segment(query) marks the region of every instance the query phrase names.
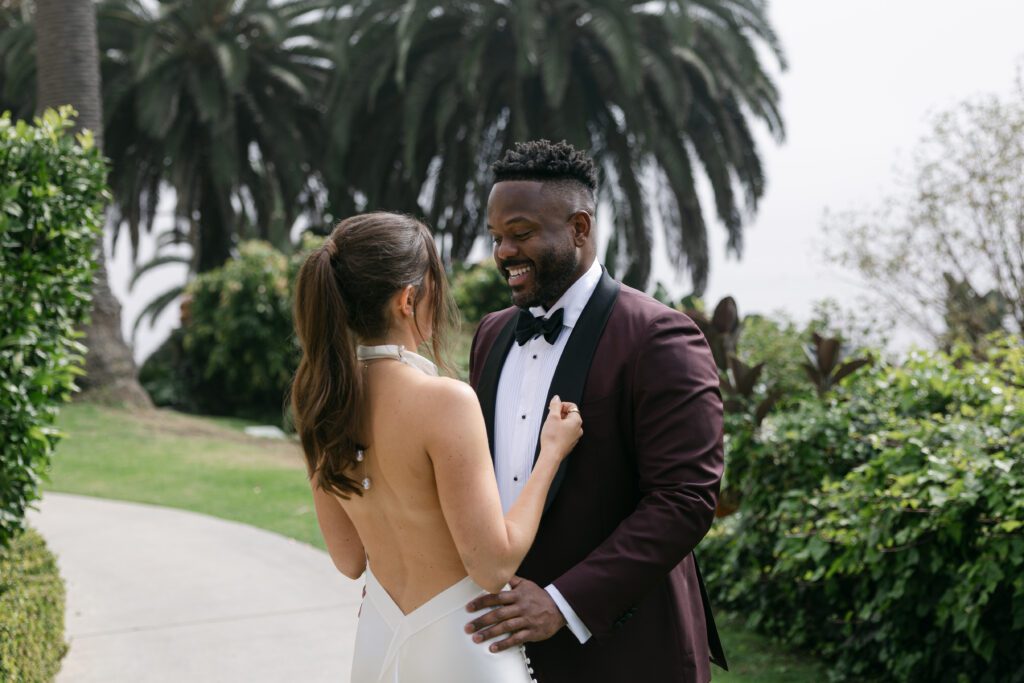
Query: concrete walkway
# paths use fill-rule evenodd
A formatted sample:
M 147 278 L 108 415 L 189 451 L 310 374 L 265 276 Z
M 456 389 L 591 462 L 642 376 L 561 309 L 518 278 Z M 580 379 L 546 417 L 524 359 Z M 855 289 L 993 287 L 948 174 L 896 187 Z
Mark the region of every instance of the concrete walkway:
M 66 630 L 71 647 L 56 683 L 235 683 L 348 682 L 361 586 L 337 573 L 326 553 L 309 546 L 262 530 L 193 513 L 152 506 L 49 493 L 27 521 L 43 534 L 56 556 L 68 589 Z

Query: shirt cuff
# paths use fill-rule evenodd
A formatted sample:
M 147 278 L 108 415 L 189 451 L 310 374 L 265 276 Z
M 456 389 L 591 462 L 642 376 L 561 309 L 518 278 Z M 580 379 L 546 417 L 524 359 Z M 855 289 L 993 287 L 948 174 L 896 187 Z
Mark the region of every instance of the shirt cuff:
M 545 588 L 552 598 L 561 612 L 567 623 L 567 627 L 579 641 L 582 644 L 588 641 L 592 636 L 591 632 L 582 621 L 557 588 L 552 584 Z

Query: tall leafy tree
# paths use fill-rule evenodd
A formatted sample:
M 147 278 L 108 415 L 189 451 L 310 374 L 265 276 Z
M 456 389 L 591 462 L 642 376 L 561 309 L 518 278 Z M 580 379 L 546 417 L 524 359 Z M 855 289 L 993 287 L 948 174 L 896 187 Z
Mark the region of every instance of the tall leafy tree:
M 191 2 L 132 0 L 104 0 L 98 6 L 107 156 L 112 160 L 111 184 L 114 196 L 115 242 L 126 231 L 135 250 L 142 231 L 152 228 L 161 195 L 175 198 L 173 227 L 158 238 L 157 247 L 188 242 L 191 256 L 162 252 L 136 271 L 136 277 L 167 263 L 184 263 L 201 272 L 223 264 L 238 237 L 259 237 L 284 245 L 292 227 L 306 209 L 315 221 L 324 192 L 318 190 L 316 159 L 324 153 L 321 97 L 332 65 L 322 40 L 325 0 L 198 0 Z M 34 100 L 29 88 L 36 80 L 35 64 L 23 59 L 36 49 L 17 2 L 0 3 L 0 101 L 20 113 Z M 142 313 L 154 317 L 182 291 L 179 286 L 157 296 Z
M 11 111 L 13 116 L 18 119 L 30 119 L 35 111 L 36 90 L 35 79 L 36 75 L 35 38 L 33 27 L 30 21 L 30 5 L 19 0 L 0 0 L 0 111 Z
M 467 255 L 480 231 L 490 178 L 487 165 L 515 140 L 541 137 L 565 139 L 592 152 L 603 170 L 603 196 L 610 201 L 615 225 L 608 262 L 627 282 L 644 286 L 650 276 L 654 231 L 660 225 L 674 264 L 688 270 L 699 293 L 708 277 L 708 231 L 695 183 L 702 173 L 711 183 L 715 213 L 726 230 L 730 250 L 741 253 L 745 213 L 753 213 L 765 188 L 765 176 L 750 125 L 761 121 L 780 141 L 784 134 L 777 89 L 762 63 L 759 45 L 785 68 L 781 46 L 768 20 L 765 0 L 668 0 L 659 3 L 610 0 L 476 0 L 470 3 L 415 0 L 365 0 L 352 3 L 344 19 L 335 23 L 338 68 L 330 103 L 331 152 L 326 163 L 333 212 L 345 213 L 368 206 L 426 212 L 453 260 Z
M 314 208 L 321 194 L 315 191 L 314 161 L 321 152 L 319 96 L 330 67 L 318 37 L 321 2 L 301 0 L 196 0 L 191 2 L 130 0 L 107 0 L 100 5 L 108 137 L 107 151 L 113 162 L 111 181 L 120 224 L 126 226 L 135 245 L 141 229 L 152 225 L 158 199 L 166 188 L 176 193 L 175 225 L 167 241 L 188 240 L 193 247 L 192 266 L 202 272 L 223 264 L 237 237 L 258 237 L 280 243 L 287 241 L 289 230 L 305 209 Z
M 1024 67 L 1020 68 L 1010 93 L 978 95 L 936 113 L 928 132 L 914 148 L 913 163 L 895 185 L 899 189 L 882 198 L 877 206 L 831 213 L 824 224 L 829 237 L 825 256 L 858 275 L 868 294 L 868 303 L 907 326 L 927 335 L 941 348 L 965 341 L 982 357 L 991 342 L 985 337 L 996 331 L 1024 335 Z
M 103 146 L 102 107 L 96 25 L 96 9 L 92 0 L 35 0 L 34 26 L 36 43 L 37 87 L 36 103 L 39 110 L 71 103 L 78 111 L 77 128 L 92 130 L 97 145 Z M 86 329 L 86 376 L 83 381 L 84 388 L 113 401 L 147 406 L 150 399 L 138 383 L 133 359 L 121 333 L 120 304 L 109 289 L 102 236 L 96 250 L 99 266 L 94 280 L 93 305 L 90 324 Z

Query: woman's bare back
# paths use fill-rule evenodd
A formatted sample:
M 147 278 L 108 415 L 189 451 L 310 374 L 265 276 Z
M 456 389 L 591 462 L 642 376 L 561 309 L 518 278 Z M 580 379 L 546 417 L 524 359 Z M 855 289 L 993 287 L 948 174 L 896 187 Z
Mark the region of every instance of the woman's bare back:
M 374 360 L 365 369 L 367 407 L 365 460 L 352 475 L 358 480 L 368 476 L 373 484 L 363 495 L 337 499 L 355 526 L 374 574 L 402 611 L 407 614 L 468 574 L 451 534 L 441 506 L 431 458 L 426 449 L 427 435 L 433 425 L 426 423 L 437 419 L 437 405 L 431 405 L 432 385 L 455 380 L 432 377 L 402 363 L 389 360 Z M 448 429 L 460 429 L 457 419 Z
M 497 593 L 510 580 L 534 541 L 546 496 L 561 461 L 583 434 L 577 408 L 552 397 L 540 440 L 540 451 L 529 479 L 507 514 L 503 513 L 481 409 L 473 390 L 465 383 L 428 374 L 404 362 L 413 356 L 406 352 L 407 359 L 372 360 L 365 371 L 363 398 L 365 431 L 358 440 L 366 445 L 365 458 L 346 474 L 356 481 L 368 478 L 373 482 L 364 496 L 335 497 L 311 481 L 318 520 L 332 560 L 344 575 L 357 579 L 371 563 L 373 573 L 400 610 L 407 614 L 468 575 L 482 589 Z

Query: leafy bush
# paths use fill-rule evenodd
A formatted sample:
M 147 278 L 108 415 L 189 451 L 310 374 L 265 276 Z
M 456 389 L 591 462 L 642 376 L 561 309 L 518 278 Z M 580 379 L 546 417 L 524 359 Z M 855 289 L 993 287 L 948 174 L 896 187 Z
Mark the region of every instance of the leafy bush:
M 172 331 L 166 340 L 145 360 L 139 371 L 139 380 L 155 405 L 193 413 L 200 412 L 200 407 L 194 395 L 197 371 L 188 365 L 183 344 L 184 328 L 178 327 Z
M 65 592 L 55 559 L 37 533 L 30 529 L 15 539 L 7 549 L 0 552 L 0 680 L 15 683 L 50 683 L 60 668 L 60 663 L 67 649 L 64 639 L 64 608 Z
M 452 294 L 465 321 L 472 324 L 477 323 L 488 313 L 506 308 L 511 305 L 511 296 L 507 283 L 491 259 L 471 266 L 456 266 L 451 279 Z
M 861 371 L 825 403 L 809 399 L 790 411 L 767 418 L 760 434 L 750 441 L 742 511 L 718 526 L 701 548 L 712 591 L 720 605 L 748 614 L 753 625 L 796 644 L 812 648 L 835 661 L 835 678 L 870 676 L 903 681 L 1024 681 L 1024 662 L 1018 647 L 1024 640 L 1024 352 L 1019 339 L 998 343 L 983 361 L 974 361 L 965 347 L 952 354 L 915 354 L 901 367 L 881 365 Z
M 765 316 L 757 314 L 748 314 L 743 317 L 742 326 L 743 331 L 739 350 L 742 357 L 750 363 L 764 363 L 763 382 L 775 390 L 779 398 L 776 404 L 776 410 L 800 399 L 810 397 L 813 387 L 808 380 L 803 364 L 807 359 L 802 347 L 810 331 L 818 328 L 801 329 L 790 319 L 780 316 Z
M 79 136 L 79 144 L 64 132 L 70 127 L 71 108 L 57 112 L 49 111 L 32 126 L 22 121 L 14 123 L 7 114 L 0 117 L 0 388 L 0 548 L 5 547 L 22 528 L 25 508 L 38 497 L 39 478 L 46 468 L 58 436 L 52 424 L 59 404 L 69 399 L 85 353 L 75 329 L 89 313 L 94 244 L 101 228 L 105 195 L 105 166 L 89 135 Z
M 200 410 L 208 413 L 280 418 L 286 390 L 297 365 L 299 354 L 292 326 L 291 268 L 288 257 L 266 242 L 250 241 L 240 245 L 239 256 L 222 267 L 197 276 L 186 288 L 188 299 L 183 316 L 182 362 L 189 371 L 193 399 Z
M 182 308 L 182 323 L 145 362 L 140 370 L 140 381 L 156 405 L 191 412 L 235 415 L 277 422 L 281 419 L 285 392 L 297 364 L 299 351 L 294 339 L 291 313 L 292 289 L 297 272 L 309 251 L 317 247 L 323 238 L 306 233 L 292 256 L 286 256 L 267 243 L 258 241 L 242 243 L 238 258 L 200 276 L 186 286 L 186 298 Z

